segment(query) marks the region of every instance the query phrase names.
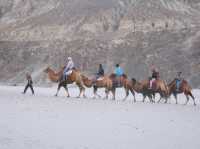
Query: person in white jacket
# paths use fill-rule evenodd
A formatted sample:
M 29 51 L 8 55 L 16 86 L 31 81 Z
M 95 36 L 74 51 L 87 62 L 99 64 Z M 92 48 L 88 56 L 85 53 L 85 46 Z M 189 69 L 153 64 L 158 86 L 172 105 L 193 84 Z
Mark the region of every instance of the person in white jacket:
M 71 74 L 74 67 L 74 63 L 71 57 L 68 57 L 67 60 L 64 71 L 63 72 L 63 80 L 67 80 L 67 77 Z

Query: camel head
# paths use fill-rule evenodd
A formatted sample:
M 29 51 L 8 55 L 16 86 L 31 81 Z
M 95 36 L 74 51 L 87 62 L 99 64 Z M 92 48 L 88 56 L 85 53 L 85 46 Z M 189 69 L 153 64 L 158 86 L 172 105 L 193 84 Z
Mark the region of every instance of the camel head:
M 137 81 L 136 80 L 135 78 L 132 78 L 132 84 L 135 85 Z
M 50 68 L 51 67 L 46 67 L 48 68 L 44 69 L 44 72 L 47 73 L 49 72 Z

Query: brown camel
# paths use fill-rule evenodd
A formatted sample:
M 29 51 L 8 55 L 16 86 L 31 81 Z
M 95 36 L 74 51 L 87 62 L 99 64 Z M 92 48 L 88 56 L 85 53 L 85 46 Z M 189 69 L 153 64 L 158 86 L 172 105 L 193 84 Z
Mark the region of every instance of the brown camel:
M 152 98 L 153 94 L 152 91 L 148 90 L 148 86 L 147 88 L 146 83 L 147 85 L 149 81 L 148 80 L 144 80 L 140 82 L 137 82 L 136 79 L 133 78 L 132 81 L 132 87 L 134 90 L 135 91 L 138 93 L 141 93 L 143 96 L 143 102 L 144 102 L 146 97 L 148 97 L 151 103 L 152 102 L 153 104 L 154 100 Z
M 175 96 L 176 104 L 178 104 L 177 98 L 177 94 L 179 94 L 184 93 L 187 99 L 187 100 L 185 104 L 185 105 L 187 104 L 189 100 L 189 96 L 193 99 L 194 105 L 196 105 L 194 96 L 193 95 L 191 91 L 192 89 L 186 80 L 184 80 L 181 82 L 179 90 L 177 92 L 176 85 L 176 79 L 175 79 L 168 85 L 169 91 L 169 95 L 173 94 L 174 98 Z
M 54 82 L 59 82 L 56 94 L 55 96 L 57 96 L 61 87 L 64 87 L 67 93 L 67 97 L 70 97 L 67 86 L 69 84 L 71 84 L 75 82 L 78 87 L 79 87 L 80 93 L 78 97 L 81 97 L 83 95 L 85 98 L 85 91 L 84 84 L 83 84 L 80 71 L 74 69 L 71 74 L 67 77 L 67 80 L 62 81 L 61 79 L 63 72 L 63 67 L 62 70 L 57 73 L 53 71 L 49 66 L 48 68 L 44 70 L 48 75 L 49 79 Z
M 122 100 L 126 100 L 129 94 L 129 92 L 130 90 L 134 98 L 134 102 L 136 102 L 135 95 L 135 93 L 132 87 L 132 81 L 128 80 L 128 79 L 127 75 L 124 74 L 120 77 L 116 77 L 116 75 L 114 74 L 112 74 L 108 77 L 112 80 L 113 84 L 113 88 L 114 100 L 115 98 L 116 88 L 120 88 L 124 87 L 126 94 L 125 98 Z
M 50 67 L 48 67 L 43 71 L 48 74 L 49 79 L 53 82 L 59 82 L 60 79 L 63 73 L 64 68 L 63 66 L 59 72 L 57 72 L 53 71 Z
M 82 80 L 85 86 L 88 87 L 93 87 L 94 97 L 95 99 L 97 95 L 99 97 L 100 97 L 97 93 L 98 88 L 105 88 L 106 98 L 107 100 L 108 98 L 109 92 L 111 91 L 113 93 L 112 81 L 109 77 L 105 75 L 106 76 L 104 76 L 100 79 L 95 80 L 95 81 L 83 75 L 82 76 Z M 113 98 L 114 98 L 114 94 L 113 94 Z
M 151 90 L 149 87 L 149 80 L 144 80 L 140 82 L 137 82 L 136 79 L 133 78 L 132 81 L 132 86 L 135 91 L 142 94 L 143 96 L 143 102 L 144 102 L 146 97 L 149 97 L 150 102 L 156 102 L 152 99 L 154 98 L 155 100 L 155 94 L 158 93 L 160 94 L 160 100 L 157 102 L 160 102 L 163 97 L 165 99 L 165 103 L 167 103 L 169 93 L 167 83 L 166 85 L 165 81 L 159 79 L 158 78 L 155 82 L 153 86 L 154 86 Z

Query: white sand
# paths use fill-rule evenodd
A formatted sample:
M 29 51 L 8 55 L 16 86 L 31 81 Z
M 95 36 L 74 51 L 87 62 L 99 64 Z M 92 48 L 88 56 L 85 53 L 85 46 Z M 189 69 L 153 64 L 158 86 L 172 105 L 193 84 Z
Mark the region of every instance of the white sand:
M 30 89 L 26 95 L 22 95 L 23 87 L 16 87 L 0 86 L 0 149 L 135 149 L 200 149 L 200 101 L 200 91 L 198 90 L 193 91 L 198 104 L 195 108 L 191 102 L 186 106 L 182 105 L 186 100 L 183 95 L 179 95 L 179 101 L 182 104 L 176 105 L 174 103 L 174 98 L 171 99 L 171 104 L 151 104 L 148 102 L 144 103 L 140 102 L 142 97 L 139 95 L 136 96 L 138 103 L 133 103 L 131 94 L 127 101 L 120 101 L 124 95 L 124 91 L 119 89 L 117 91 L 117 101 L 97 99 L 95 100 L 90 98 L 86 99 L 66 98 L 64 90 L 61 90 L 59 97 L 54 97 L 57 88 L 35 88 L 36 96 L 31 96 Z M 69 90 L 72 96 L 74 97 L 78 95 L 78 88 L 70 88 Z M 92 90 L 88 89 L 86 93 L 88 97 L 92 97 Z M 101 90 L 99 94 L 103 95 L 103 90 Z

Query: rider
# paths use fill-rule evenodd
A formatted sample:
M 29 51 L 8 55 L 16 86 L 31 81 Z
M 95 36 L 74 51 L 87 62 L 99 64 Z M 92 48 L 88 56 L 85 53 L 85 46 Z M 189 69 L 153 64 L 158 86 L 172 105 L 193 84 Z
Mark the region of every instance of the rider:
M 66 63 L 63 73 L 63 80 L 67 80 L 67 77 L 71 74 L 74 67 L 74 63 L 71 57 L 68 57 Z
M 122 81 L 121 80 L 123 78 L 121 78 L 124 73 L 123 69 L 121 68 L 119 64 L 116 64 L 114 74 L 116 75 L 117 79 L 117 81 L 119 78 L 119 82 L 118 80 L 117 82 L 117 83 L 119 87 Z
M 153 66 L 151 69 L 152 72 L 152 76 L 150 78 L 150 84 L 149 88 L 152 89 L 152 88 L 154 81 L 158 79 L 159 75 L 159 73 L 155 67 Z
M 96 79 L 100 78 L 100 77 L 104 76 L 104 70 L 102 64 L 99 64 L 98 72 L 96 74 Z
M 182 74 L 182 72 L 177 72 L 177 75 L 175 79 L 176 83 L 176 91 L 179 91 L 180 86 L 183 79 Z
M 114 73 L 117 77 L 121 77 L 124 73 L 123 69 L 121 68 L 119 64 L 116 64 L 115 70 Z
M 99 78 L 104 76 L 104 70 L 102 64 L 99 64 L 98 70 L 96 74 L 95 72 L 95 78 L 93 79 L 93 83 L 95 83 Z

